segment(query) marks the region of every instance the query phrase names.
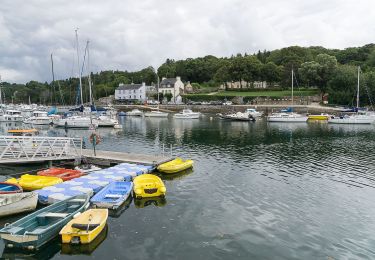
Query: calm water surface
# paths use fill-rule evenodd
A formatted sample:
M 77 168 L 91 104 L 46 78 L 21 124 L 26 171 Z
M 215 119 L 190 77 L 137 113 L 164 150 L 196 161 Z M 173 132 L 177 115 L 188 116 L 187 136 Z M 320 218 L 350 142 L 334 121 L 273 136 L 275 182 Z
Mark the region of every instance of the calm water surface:
M 126 118 L 120 119 L 124 127 L 120 132 L 112 129 L 99 129 L 104 142 L 99 145 L 99 149 L 154 154 L 164 152 L 161 146 L 165 145 L 165 153 L 170 153 L 169 146 L 173 145 L 173 154 L 196 160 L 194 170 L 166 178 L 167 193 L 166 200 L 140 201 L 130 201 L 118 212 L 112 212 L 108 224 L 108 228 L 92 245 L 84 247 L 61 246 L 58 241 L 54 241 L 36 255 L 4 250 L 4 245 L 0 241 L 0 250 L 4 258 L 67 259 L 77 258 L 118 259 L 314 259 L 375 259 L 375 126 L 344 126 L 315 123 L 268 123 L 262 121 L 254 123 L 220 121 L 206 116 L 200 120 L 189 120 Z M 88 136 L 85 130 L 63 130 L 46 128 L 41 134 L 53 136 Z M 0 178 L 6 179 L 5 175 L 32 169 L 29 167 L 7 167 L 1 169 L 3 174 Z M 12 221 L 18 218 L 0 219 L 1 224 Z

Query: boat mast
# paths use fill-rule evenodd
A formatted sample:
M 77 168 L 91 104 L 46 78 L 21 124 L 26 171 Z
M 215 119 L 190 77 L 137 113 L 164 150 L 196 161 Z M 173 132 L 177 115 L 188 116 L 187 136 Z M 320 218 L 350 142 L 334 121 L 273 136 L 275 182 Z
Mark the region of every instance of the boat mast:
M 1 74 L 0 77 L 0 107 L 2 107 L 2 87 Z
M 90 67 L 89 56 L 90 58 L 89 53 L 89 41 L 87 41 L 87 60 L 88 76 L 89 90 L 89 94 L 90 106 L 94 105 L 93 104 L 92 93 L 92 89 L 91 74 Z
M 359 93 L 360 77 L 360 66 L 358 66 L 357 79 L 357 104 L 356 108 L 357 106 L 357 111 L 356 111 L 358 114 L 359 106 Z
M 293 91 L 294 89 L 294 71 L 292 67 L 292 90 L 291 97 L 292 95 L 291 99 L 292 103 L 292 107 L 293 107 L 294 99 L 293 101 L 294 95 Z
M 82 82 L 80 70 L 80 66 L 79 51 L 78 33 L 78 27 L 75 31 L 76 35 L 76 39 L 77 55 L 77 62 L 78 72 L 79 80 L 80 92 L 81 104 L 83 107 L 83 99 Z

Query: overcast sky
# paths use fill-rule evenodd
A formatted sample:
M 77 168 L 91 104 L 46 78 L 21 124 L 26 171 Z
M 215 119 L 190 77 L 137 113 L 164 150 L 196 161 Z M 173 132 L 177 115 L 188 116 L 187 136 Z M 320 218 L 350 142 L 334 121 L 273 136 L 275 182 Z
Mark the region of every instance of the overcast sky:
M 157 67 L 164 62 L 166 58 L 179 59 L 209 55 L 224 56 L 239 53 L 253 53 L 261 49 L 271 50 L 293 45 L 308 46 L 317 45 L 329 48 L 343 48 L 375 42 L 375 0 L 369 0 L 236 0 L 132 0 L 88 0 L 84 1 L 54 0 L 1 0 L 0 7 L 0 73 L 3 81 L 23 83 L 32 80 L 51 81 L 50 62 L 50 53 L 53 52 L 56 78 L 60 79 L 76 75 L 75 36 L 75 28 L 79 28 L 79 42 L 82 59 L 86 41 L 90 39 L 90 62 L 92 71 L 109 70 L 138 70 L 150 65 Z

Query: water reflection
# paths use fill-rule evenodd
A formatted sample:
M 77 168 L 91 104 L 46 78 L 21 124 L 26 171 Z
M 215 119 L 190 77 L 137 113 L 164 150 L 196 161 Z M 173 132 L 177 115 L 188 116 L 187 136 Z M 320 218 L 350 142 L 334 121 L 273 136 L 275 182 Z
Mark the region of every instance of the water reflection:
M 193 173 L 193 169 L 188 169 L 177 173 L 169 174 L 155 173 L 163 180 L 167 180 L 169 181 L 181 179 L 185 178 L 186 176 L 192 173 Z
M 166 198 L 160 197 L 153 197 L 151 198 L 146 198 L 138 199 L 134 199 L 134 204 L 136 208 L 144 208 L 148 206 L 153 205 L 157 207 L 164 207 L 167 203 L 167 202 Z
M 61 254 L 64 255 L 91 255 L 107 237 L 108 233 L 108 225 L 106 225 L 104 229 L 102 231 L 91 243 L 87 244 L 71 245 L 73 244 L 62 244 L 61 247 Z
M 4 248 L 1 259 L 28 259 L 45 260 L 53 258 L 60 250 L 61 248 L 60 238 L 59 236 L 54 239 L 50 241 L 38 250 L 33 251 L 27 250 Z
M 109 216 L 114 218 L 118 218 L 119 217 L 128 209 L 131 204 L 133 199 L 132 196 L 129 196 L 127 200 L 118 208 L 115 210 L 109 210 Z

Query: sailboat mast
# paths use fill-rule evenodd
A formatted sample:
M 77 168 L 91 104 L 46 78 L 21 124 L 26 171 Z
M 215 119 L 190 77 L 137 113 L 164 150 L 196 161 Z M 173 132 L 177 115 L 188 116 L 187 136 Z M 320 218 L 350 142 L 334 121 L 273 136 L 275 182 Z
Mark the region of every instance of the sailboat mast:
M 89 57 L 90 57 L 89 52 L 89 41 L 87 41 L 87 60 L 88 76 L 89 90 L 89 94 L 90 106 L 94 105 L 93 104 L 92 93 L 92 88 L 91 75 Z
M 53 106 L 53 102 L 54 88 L 54 80 L 55 82 L 54 75 L 54 69 L 53 58 L 53 54 L 51 52 L 51 64 L 52 80 L 52 84 L 51 88 L 52 86 L 51 93 L 51 106 Z
M 357 107 L 356 105 L 357 109 L 357 113 L 358 112 L 359 106 L 359 93 L 360 77 L 360 66 L 358 66 L 357 79 Z
M 81 104 L 83 107 L 83 99 L 82 82 L 80 70 L 80 66 L 79 51 L 78 33 L 78 27 L 75 31 L 76 35 L 76 39 L 77 55 L 77 62 L 78 72 L 79 80 L 80 92 Z
M 0 107 L 2 104 L 2 87 L 1 74 L 0 77 Z
M 293 93 L 294 89 L 294 71 L 292 68 L 292 90 L 291 97 L 292 95 L 291 99 L 292 103 L 292 107 L 293 107 L 294 99 L 294 91 Z

